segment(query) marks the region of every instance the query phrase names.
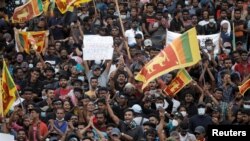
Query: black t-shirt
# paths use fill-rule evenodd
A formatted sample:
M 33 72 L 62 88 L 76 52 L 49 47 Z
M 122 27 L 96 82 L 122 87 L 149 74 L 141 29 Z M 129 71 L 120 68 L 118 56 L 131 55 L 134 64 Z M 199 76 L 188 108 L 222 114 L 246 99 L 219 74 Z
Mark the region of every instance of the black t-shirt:
M 144 135 L 142 126 L 139 126 L 135 124 L 133 126 L 127 125 L 124 121 L 120 120 L 119 123 L 119 125 L 118 126 L 122 133 L 124 133 L 134 138 L 132 139 L 135 141 L 144 141 L 144 137 L 143 137 Z
M 144 23 L 147 30 L 149 29 L 149 24 L 154 24 L 156 22 L 155 15 L 156 14 L 150 15 L 144 14 L 146 15 L 143 15 L 142 19 L 142 23 Z

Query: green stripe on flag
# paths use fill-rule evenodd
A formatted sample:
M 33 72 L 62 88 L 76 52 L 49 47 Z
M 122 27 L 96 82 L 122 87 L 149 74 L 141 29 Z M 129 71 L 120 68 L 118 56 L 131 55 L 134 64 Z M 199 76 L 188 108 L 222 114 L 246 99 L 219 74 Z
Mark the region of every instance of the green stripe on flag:
M 44 11 L 43 10 L 43 5 L 42 0 L 37 0 L 39 11 L 40 12 Z
M 5 62 L 4 63 L 4 68 L 3 66 L 4 69 L 7 86 L 8 86 L 10 91 L 11 90 L 16 87 L 15 86 L 15 85 L 10 74 Z
M 21 42 L 22 47 L 25 47 L 25 42 L 22 34 L 17 35 L 19 36 L 20 44 Z
M 188 32 L 185 32 L 181 37 L 182 47 L 185 55 L 186 61 L 187 62 L 192 62 L 193 60 L 192 54 L 191 51 L 191 47 L 189 43 L 189 37 Z

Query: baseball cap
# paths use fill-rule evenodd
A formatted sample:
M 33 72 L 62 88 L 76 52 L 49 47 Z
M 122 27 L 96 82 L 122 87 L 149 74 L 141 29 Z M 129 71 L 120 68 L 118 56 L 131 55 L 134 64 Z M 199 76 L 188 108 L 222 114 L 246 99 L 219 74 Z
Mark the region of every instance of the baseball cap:
M 144 41 L 144 45 L 147 46 L 152 46 L 152 42 L 151 39 L 147 39 L 145 40 Z
M 135 103 L 132 107 L 133 111 L 136 113 L 142 113 L 142 109 L 140 105 L 136 104 Z
M 141 39 L 142 38 L 142 34 L 137 33 L 135 36 L 136 39 Z
M 119 129 L 117 128 L 113 128 L 111 132 L 111 135 L 118 135 L 118 137 L 121 133 Z
M 91 68 L 93 70 L 100 69 L 102 68 L 98 65 L 93 65 Z
M 205 128 L 202 126 L 197 126 L 195 129 L 195 133 L 200 133 L 198 134 L 205 133 Z

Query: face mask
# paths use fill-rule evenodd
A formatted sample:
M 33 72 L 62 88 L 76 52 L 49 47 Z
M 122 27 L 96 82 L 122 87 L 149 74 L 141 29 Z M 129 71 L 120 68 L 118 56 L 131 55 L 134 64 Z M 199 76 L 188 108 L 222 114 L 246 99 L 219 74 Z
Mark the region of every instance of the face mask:
M 61 120 L 57 118 L 55 119 L 59 121 L 64 121 L 64 118 L 61 119 Z
M 29 68 L 33 68 L 33 64 L 29 64 Z
M 229 49 L 223 49 L 223 52 L 227 54 L 228 54 L 232 51 Z
M 126 15 L 120 15 L 120 16 L 122 20 L 126 19 Z
M 156 103 L 155 106 L 156 104 L 156 109 L 160 109 L 158 108 L 163 107 L 163 104 L 162 103 Z
M 244 104 L 243 107 L 245 109 L 250 109 L 250 105 L 248 105 Z
M 177 125 L 178 127 L 178 121 L 174 119 L 172 121 L 172 125 L 176 127 Z
M 47 99 L 47 96 L 42 96 L 43 101 L 44 100 Z
M 188 112 L 184 111 L 179 112 L 181 113 L 184 118 L 187 114 L 187 113 Z
M 187 0 L 185 1 L 185 5 L 189 5 L 189 1 Z
M 212 46 L 207 46 L 207 50 L 210 51 L 212 50 Z
M 204 115 L 205 113 L 205 108 L 198 108 L 198 115 Z

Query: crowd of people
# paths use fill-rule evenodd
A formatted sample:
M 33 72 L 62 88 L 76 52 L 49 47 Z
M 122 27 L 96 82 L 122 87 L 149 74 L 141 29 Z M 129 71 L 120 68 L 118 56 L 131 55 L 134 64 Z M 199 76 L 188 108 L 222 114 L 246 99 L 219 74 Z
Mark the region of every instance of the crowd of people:
M 16 141 L 160 141 L 206 141 L 208 125 L 250 125 L 250 94 L 249 90 L 243 94 L 239 92 L 239 86 L 250 79 L 250 14 L 250 1 L 244 0 L 118 0 L 119 11 L 116 6 L 115 0 L 93 0 L 63 14 L 56 8 L 51 12 L 45 12 L 41 15 L 23 23 L 12 23 L 10 14 L 7 8 L 0 8 L 0 38 L 1 66 L 4 58 L 18 90 L 17 100 L 6 116 L 1 118 L 1 132 L 13 135 Z M 176 76 L 177 70 L 168 73 L 150 82 L 146 88 L 142 90 L 142 82 L 135 80 L 135 76 L 140 72 L 141 68 L 164 48 L 166 44 L 166 30 L 178 33 L 182 33 L 195 27 L 198 35 L 208 35 L 220 33 L 220 38 L 217 46 L 212 39 L 207 39 L 204 46 L 200 46 L 200 50 L 202 59 L 195 65 L 186 68 L 193 80 L 174 96 L 169 96 L 164 90 Z M 114 41 L 114 51 L 112 60 L 83 60 L 83 40 L 85 35 L 91 35 L 112 36 Z M 42 52 L 37 52 L 35 48 L 31 48 L 29 54 L 25 51 L 24 47 L 16 41 L 15 31 L 43 31 L 48 30 L 45 44 Z M 219 45 L 219 51 L 215 53 L 214 48 Z

